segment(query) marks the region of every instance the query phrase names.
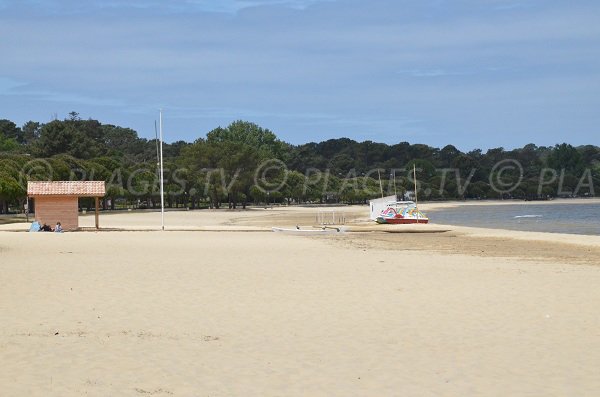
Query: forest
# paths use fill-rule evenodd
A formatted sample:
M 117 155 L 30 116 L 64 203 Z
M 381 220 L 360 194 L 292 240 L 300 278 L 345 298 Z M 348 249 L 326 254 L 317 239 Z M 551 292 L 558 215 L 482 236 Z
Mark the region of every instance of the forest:
M 193 142 L 178 141 L 163 144 L 165 200 L 167 207 L 190 208 L 244 208 L 248 205 L 281 204 L 365 203 L 368 199 L 392 194 L 411 199 L 416 191 L 419 200 L 513 199 L 526 200 L 545 200 L 557 197 L 590 197 L 596 194 L 594 187 L 600 185 L 600 146 L 588 145 L 575 147 L 567 143 L 558 143 L 550 147 L 528 144 L 521 148 L 506 150 L 502 147 L 464 152 L 451 145 L 440 148 L 402 141 L 400 136 L 396 145 L 369 141 L 359 142 L 344 138 L 294 145 L 281 141 L 275 133 L 254 123 L 238 120 L 225 127 L 215 128 Z M 160 204 L 158 153 L 158 140 L 142 138 L 134 130 L 90 119 L 84 120 L 74 111 L 67 118 L 43 123 L 31 121 L 19 126 L 7 119 L 0 120 L 0 213 L 21 212 L 26 201 L 26 188 L 28 180 L 106 180 L 107 193 L 102 201 L 103 209 L 153 208 Z M 82 198 L 80 206 L 91 205 Z

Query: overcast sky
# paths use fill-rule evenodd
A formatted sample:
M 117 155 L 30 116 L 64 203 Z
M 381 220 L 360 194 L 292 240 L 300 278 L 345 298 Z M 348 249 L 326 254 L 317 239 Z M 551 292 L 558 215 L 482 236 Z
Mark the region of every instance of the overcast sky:
M 87 0 L 0 0 L 0 116 L 22 124 L 29 120 L 46 122 L 55 117 L 65 118 L 70 111 L 80 112 L 80 116 L 135 129 L 143 137 L 153 137 L 159 107 L 164 109 L 165 140 L 195 140 L 217 126 L 225 126 L 237 119 L 252 121 L 275 132 L 281 139 L 295 144 L 341 137 L 390 143 L 405 141 L 442 147 L 450 143 L 463 150 L 498 147 L 512 148 L 531 143 L 547 146 L 563 142 L 600 145 L 600 1 L 507 0 L 368 0 Z

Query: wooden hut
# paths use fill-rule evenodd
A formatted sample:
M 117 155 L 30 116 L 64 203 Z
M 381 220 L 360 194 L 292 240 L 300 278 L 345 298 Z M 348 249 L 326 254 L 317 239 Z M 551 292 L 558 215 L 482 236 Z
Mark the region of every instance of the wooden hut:
M 53 227 L 58 222 L 60 222 L 64 230 L 75 230 L 79 227 L 78 220 L 78 198 L 83 197 L 91 197 L 95 198 L 95 226 L 99 229 L 99 198 L 105 195 L 105 181 L 63 181 L 45 182 L 29 181 L 27 187 L 27 195 L 34 200 L 35 217 L 41 224 L 45 223 Z

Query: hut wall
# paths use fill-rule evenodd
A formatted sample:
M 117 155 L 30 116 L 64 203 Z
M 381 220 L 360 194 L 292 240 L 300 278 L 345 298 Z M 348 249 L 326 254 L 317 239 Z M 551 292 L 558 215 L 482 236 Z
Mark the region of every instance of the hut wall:
M 78 198 L 71 196 L 34 196 L 35 204 L 35 217 L 41 224 L 45 223 L 53 227 L 55 226 L 57 222 L 61 222 L 62 227 L 66 230 L 74 230 L 78 228 Z

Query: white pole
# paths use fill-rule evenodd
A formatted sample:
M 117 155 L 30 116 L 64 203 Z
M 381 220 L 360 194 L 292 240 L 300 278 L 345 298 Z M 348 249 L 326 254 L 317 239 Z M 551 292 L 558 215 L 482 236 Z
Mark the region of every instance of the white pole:
M 161 205 L 161 229 L 164 230 L 164 182 L 163 159 L 163 130 L 162 113 L 162 109 L 160 109 L 159 121 L 160 141 L 160 183 Z
M 415 207 L 417 214 L 417 223 L 419 223 L 419 215 L 418 204 L 417 187 L 416 170 L 416 166 L 414 162 L 413 165 L 413 174 L 415 194 Z

